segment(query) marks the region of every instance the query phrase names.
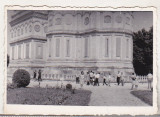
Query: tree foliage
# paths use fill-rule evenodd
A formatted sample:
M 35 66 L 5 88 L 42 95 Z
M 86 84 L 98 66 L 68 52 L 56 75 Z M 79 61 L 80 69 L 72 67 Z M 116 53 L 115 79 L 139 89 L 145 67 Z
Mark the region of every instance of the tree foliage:
M 135 32 L 133 34 L 133 64 L 136 74 L 141 75 L 145 75 L 149 73 L 147 72 L 153 72 L 153 27 L 151 27 L 149 31 L 144 30 L 146 29 L 139 30 L 141 31 Z

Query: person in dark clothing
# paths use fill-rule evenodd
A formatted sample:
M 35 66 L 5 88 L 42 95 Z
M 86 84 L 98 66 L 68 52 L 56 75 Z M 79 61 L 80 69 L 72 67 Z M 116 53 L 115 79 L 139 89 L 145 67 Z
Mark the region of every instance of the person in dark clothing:
M 106 76 L 104 74 L 103 79 L 103 85 L 106 84 L 107 86 L 106 80 Z
M 42 81 L 41 74 L 41 70 L 39 70 L 38 73 L 38 81 Z
M 117 83 L 119 86 L 120 82 L 121 74 L 119 70 L 117 76 Z
M 37 73 L 35 69 L 33 78 L 36 79 Z
M 79 84 L 79 76 L 80 75 L 76 74 L 76 84 Z

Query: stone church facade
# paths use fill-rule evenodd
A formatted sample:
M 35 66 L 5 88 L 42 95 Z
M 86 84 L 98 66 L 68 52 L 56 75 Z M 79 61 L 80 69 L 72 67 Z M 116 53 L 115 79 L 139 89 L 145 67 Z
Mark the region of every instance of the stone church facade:
M 21 68 L 25 69 L 31 73 L 29 74 L 33 74 L 33 70 L 38 69 L 36 70 L 42 69 L 42 74 L 44 78 L 50 78 L 55 75 L 60 74 L 74 74 L 81 71 L 99 71 L 102 73 L 106 73 L 110 72 L 113 74 L 117 74 L 118 71 L 122 71 L 125 74 L 129 74 L 134 71 L 132 62 L 133 60 L 133 41 L 132 36 L 133 24 L 133 20 L 132 12 L 93 11 L 27 11 L 12 11 L 12 18 L 10 24 L 11 27 L 9 35 L 10 41 L 10 62 L 9 69 L 11 74 L 17 69 Z

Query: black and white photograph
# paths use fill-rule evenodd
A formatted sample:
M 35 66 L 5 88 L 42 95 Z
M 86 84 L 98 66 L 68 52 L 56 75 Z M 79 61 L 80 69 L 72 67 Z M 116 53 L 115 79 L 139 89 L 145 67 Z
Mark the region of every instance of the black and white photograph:
M 103 107 L 107 106 L 126 107 L 153 107 L 153 84 L 154 80 L 153 53 L 153 11 L 139 11 L 91 10 L 18 10 L 14 9 L 12 10 L 7 10 L 7 69 L 6 104 L 15 105 L 29 105 L 72 106 L 96 106 Z

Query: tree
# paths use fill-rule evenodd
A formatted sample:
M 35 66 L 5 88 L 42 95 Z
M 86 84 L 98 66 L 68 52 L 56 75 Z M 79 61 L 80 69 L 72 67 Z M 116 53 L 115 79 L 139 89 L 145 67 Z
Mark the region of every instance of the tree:
M 149 73 L 147 72 L 153 72 L 153 27 L 151 27 L 149 31 L 144 30 L 146 29 L 139 30 L 141 31 L 135 32 L 133 34 L 133 64 L 136 74 L 141 75 L 145 75 Z
M 10 61 L 9 60 L 10 58 L 8 54 L 7 55 L 7 68 L 8 66 Z

